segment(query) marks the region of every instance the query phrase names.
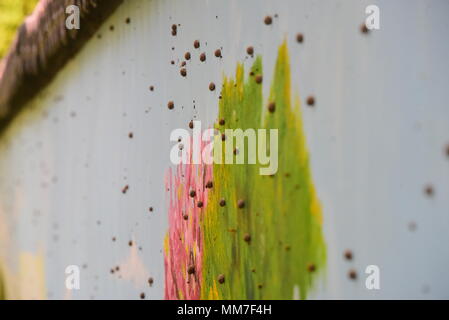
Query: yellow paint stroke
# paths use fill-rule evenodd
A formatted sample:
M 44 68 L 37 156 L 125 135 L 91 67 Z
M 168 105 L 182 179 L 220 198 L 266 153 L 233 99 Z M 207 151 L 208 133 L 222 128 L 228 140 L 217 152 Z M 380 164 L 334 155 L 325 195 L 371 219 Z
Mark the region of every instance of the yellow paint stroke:
M 30 14 L 34 8 L 38 0 L 0 0 L 0 59 L 4 56 L 13 39 L 16 32 L 19 27 L 24 20 L 26 16 Z
M 5 266 L 0 271 L 3 275 L 3 299 L 18 300 L 42 300 L 46 299 L 46 283 L 44 257 L 43 253 L 20 252 L 18 259 L 18 267 L 13 270 Z

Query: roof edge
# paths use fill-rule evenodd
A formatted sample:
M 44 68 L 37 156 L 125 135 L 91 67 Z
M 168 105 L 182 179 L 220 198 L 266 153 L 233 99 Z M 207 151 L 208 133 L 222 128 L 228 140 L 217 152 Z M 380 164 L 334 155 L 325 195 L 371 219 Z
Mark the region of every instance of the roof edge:
M 0 63 L 0 135 L 10 122 L 20 111 L 26 103 L 35 97 L 38 92 L 48 85 L 69 60 L 75 56 L 83 46 L 94 34 L 103 23 L 124 0 L 40 0 L 32 14 L 28 17 L 18 30 L 12 45 L 8 53 Z M 67 16 L 65 11 L 68 5 L 77 5 L 80 9 L 80 29 L 67 30 L 65 23 Z

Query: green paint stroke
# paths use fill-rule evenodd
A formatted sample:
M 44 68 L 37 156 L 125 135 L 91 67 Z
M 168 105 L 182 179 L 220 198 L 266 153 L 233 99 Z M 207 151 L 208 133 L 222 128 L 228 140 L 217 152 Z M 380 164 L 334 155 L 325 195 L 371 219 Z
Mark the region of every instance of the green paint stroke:
M 225 126 L 215 125 L 224 134 L 224 129 L 249 128 L 279 129 L 279 171 L 273 176 L 259 176 L 259 165 L 227 165 L 213 164 L 214 192 L 211 193 L 202 224 L 204 238 L 203 275 L 201 294 L 202 299 L 292 299 L 295 295 L 302 300 L 306 298 L 316 277 L 324 268 L 326 257 L 326 248 L 322 230 L 321 208 L 312 180 L 308 154 L 302 126 L 299 98 L 292 107 L 290 88 L 290 69 L 287 45 L 285 41 L 279 49 L 269 101 L 275 102 L 276 108 L 274 113 L 267 112 L 267 103 L 263 101 L 262 85 L 255 82 L 255 76 L 262 73 L 262 57 L 257 57 L 246 80 L 243 65 L 238 64 L 235 79 L 225 78 L 219 108 L 219 119 L 225 119 Z M 239 210 L 237 203 L 239 199 L 245 200 L 245 208 Z M 222 274 L 226 277 L 224 283 L 220 284 L 216 278 Z M 226 201 L 226 206 L 222 207 L 218 204 L 223 197 Z M 245 233 L 252 237 L 249 243 L 244 241 Z

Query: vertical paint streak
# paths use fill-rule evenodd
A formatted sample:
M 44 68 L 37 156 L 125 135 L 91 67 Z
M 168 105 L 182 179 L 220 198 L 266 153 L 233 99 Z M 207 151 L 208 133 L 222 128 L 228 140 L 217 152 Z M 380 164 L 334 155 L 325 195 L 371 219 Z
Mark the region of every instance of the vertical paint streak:
M 6 291 L 4 285 L 3 274 L 0 268 L 0 300 L 6 300 Z
M 200 299 L 200 282 L 202 278 L 202 254 L 203 246 L 201 224 L 203 210 L 207 207 L 209 189 L 206 188 L 206 182 L 212 180 L 212 166 L 208 165 L 181 164 L 177 167 L 175 175 L 170 168 L 167 176 L 166 185 L 169 191 L 170 198 L 169 203 L 169 219 L 170 229 L 165 241 L 165 299 Z M 190 191 L 195 191 L 195 197 L 190 196 Z M 203 203 L 202 208 L 198 207 L 199 200 Z M 194 268 L 192 272 L 189 275 L 189 268 Z M 202 150 L 205 145 L 201 145 Z M 189 158 L 192 159 L 191 153 Z

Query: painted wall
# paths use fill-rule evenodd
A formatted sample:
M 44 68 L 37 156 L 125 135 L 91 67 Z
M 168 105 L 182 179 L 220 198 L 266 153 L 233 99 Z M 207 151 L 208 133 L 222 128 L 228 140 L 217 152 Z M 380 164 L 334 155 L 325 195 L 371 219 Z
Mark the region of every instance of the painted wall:
M 245 52 L 250 45 L 263 61 L 263 100 L 268 103 L 279 48 L 286 40 L 290 61 L 292 99 L 299 97 L 303 130 L 309 156 L 311 175 L 321 206 L 327 261 L 309 293 L 308 298 L 449 298 L 449 250 L 449 159 L 446 149 L 449 142 L 448 73 L 449 45 L 447 41 L 449 3 L 442 1 L 307 1 L 148 1 L 126 1 L 82 51 L 28 107 L 0 140 L 0 263 L 7 295 L 11 298 L 112 298 L 139 299 L 142 292 L 148 300 L 164 298 L 164 240 L 169 229 L 166 177 L 169 168 L 176 169 L 170 162 L 170 132 L 177 128 L 188 128 L 190 120 L 201 120 L 204 127 L 213 126 L 219 115 L 219 98 L 223 77 L 234 78 L 238 62 L 248 71 L 255 60 Z M 364 34 L 359 31 L 368 3 L 380 6 L 381 29 Z M 381 289 L 372 291 L 365 289 L 365 266 L 379 265 L 381 273 Z M 70 264 L 81 268 L 81 290 L 66 290 L 64 269 Z M 192 58 L 186 63 L 187 77 L 180 76 L 180 66 L 188 50 Z M 306 98 L 312 94 L 315 98 L 315 106 L 307 106 Z M 353 260 L 343 258 L 344 250 L 352 250 Z M 171 34 L 171 24 L 179 24 L 176 37 Z M 266 15 L 274 17 L 271 26 L 263 22 Z M 357 280 L 347 277 L 350 270 L 357 271 Z M 214 51 L 221 47 L 222 58 L 215 58 Z M 299 32 L 305 36 L 301 44 L 295 40 Z M 201 52 L 206 52 L 206 62 L 198 60 Z M 216 91 L 209 91 L 209 82 L 216 83 Z M 192 42 L 199 39 L 201 48 L 195 49 Z M 167 103 L 174 100 L 175 108 L 169 111 Z M 279 275 L 279 281 L 290 281 Z

